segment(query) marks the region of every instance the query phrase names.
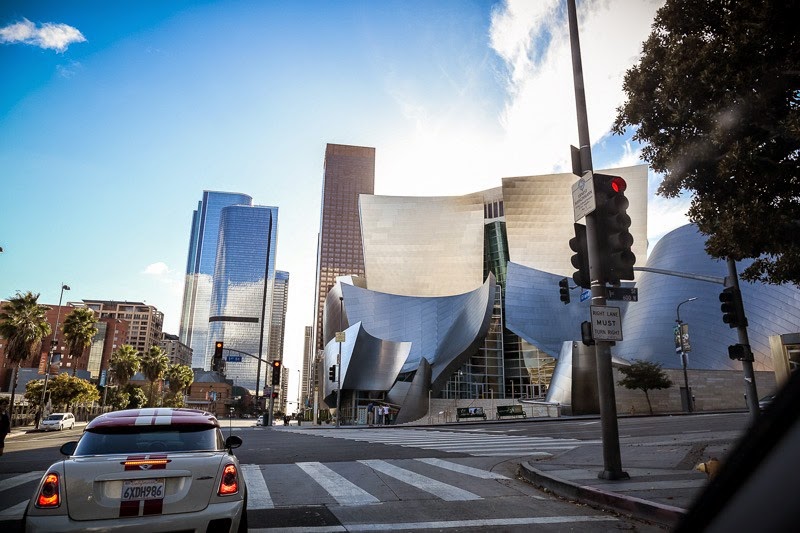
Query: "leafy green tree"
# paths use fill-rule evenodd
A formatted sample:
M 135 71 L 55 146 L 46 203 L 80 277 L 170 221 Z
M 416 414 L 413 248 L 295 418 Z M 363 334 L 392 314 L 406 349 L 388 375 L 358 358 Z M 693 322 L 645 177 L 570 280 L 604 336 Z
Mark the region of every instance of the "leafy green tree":
M 130 395 L 126 388 L 121 386 L 119 387 L 109 387 L 106 397 L 106 405 L 111 406 L 114 410 L 127 409 L 130 402 Z
M 189 366 L 180 364 L 170 365 L 167 370 L 165 376 L 169 383 L 170 393 L 164 402 L 169 406 L 174 407 L 184 407 L 183 397 L 183 393 L 186 388 L 192 384 L 194 377 L 193 371 Z
M 67 346 L 68 355 L 73 358 L 72 369 L 72 375 L 75 376 L 79 359 L 81 359 L 85 351 L 91 344 L 91 340 L 98 332 L 94 311 L 88 308 L 76 308 L 67 315 L 64 321 L 63 327 L 63 331 Z
M 144 407 L 147 402 L 147 396 L 141 387 L 129 384 L 123 389 L 128 396 L 128 402 L 125 408 L 134 409 Z
M 27 401 L 35 410 L 41 407 L 42 394 L 44 385 L 44 379 L 39 380 L 31 380 L 26 385 L 26 390 L 24 394 L 24 397 Z
M 10 397 L 10 405 L 13 410 L 15 394 L 20 366 L 22 362 L 38 354 L 41 347 L 42 338 L 51 333 L 51 328 L 47 320 L 46 313 L 50 308 L 38 303 L 39 294 L 34 294 L 29 291 L 24 294 L 19 292 L 3 304 L 0 314 L 0 337 L 6 339 L 5 354 L 6 359 L 15 365 L 14 377 Z
M 133 346 L 127 345 L 123 345 L 112 353 L 112 357 L 109 366 L 114 378 L 119 386 L 125 386 L 128 382 L 136 373 L 140 367 L 140 360 L 138 352 Z
M 632 390 L 642 390 L 646 397 L 650 414 L 654 414 L 649 396 L 649 391 L 664 389 L 671 387 L 673 383 L 662 369 L 661 364 L 640 360 L 634 360 L 630 366 L 620 366 L 619 371 L 626 376 L 618 382 L 619 385 Z
M 613 131 L 621 135 L 629 126 L 634 129 L 633 139 L 646 143 L 641 155 L 654 170 L 665 175 L 657 193 L 671 199 L 688 190 L 692 195 L 688 216 L 707 237 L 706 250 L 712 257 L 736 259 L 756 258 L 741 274 L 742 278 L 773 283 L 800 283 L 800 93 L 800 36 L 796 21 L 800 19 L 800 2 L 668 0 L 658 12 L 638 64 L 627 71 L 623 86 L 628 99 L 618 110 Z
M 156 346 L 152 346 L 147 353 L 142 356 L 141 361 L 141 370 L 145 377 L 150 383 L 148 399 L 148 406 L 155 407 L 155 391 L 158 381 L 164 378 L 169 365 L 169 359 L 162 348 Z
M 69 375 L 69 373 L 61 373 L 50 381 L 48 385 L 48 390 L 53 407 L 59 410 L 67 410 L 71 405 L 91 403 L 100 399 L 99 392 L 93 384 L 84 379 Z

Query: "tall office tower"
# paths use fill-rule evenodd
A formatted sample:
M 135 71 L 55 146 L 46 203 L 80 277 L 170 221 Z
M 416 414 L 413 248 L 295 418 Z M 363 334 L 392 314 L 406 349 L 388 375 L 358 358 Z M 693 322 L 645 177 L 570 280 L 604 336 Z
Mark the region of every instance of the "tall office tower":
M 364 276 L 365 272 L 359 211 L 359 194 L 374 194 L 375 148 L 331 144 L 327 144 L 325 155 L 320 229 L 318 243 L 316 304 L 315 345 L 318 350 L 324 349 L 322 330 L 324 305 L 327 294 L 334 285 L 337 276 L 348 275 Z
M 304 331 L 304 345 L 303 364 L 300 388 L 301 400 L 304 407 L 313 404 L 309 400 L 309 395 L 314 389 L 313 379 L 314 359 L 315 350 L 313 348 L 313 328 L 310 326 L 305 326 Z
M 206 361 L 211 354 L 207 353 L 209 315 L 214 272 L 216 263 L 221 210 L 225 207 L 233 205 L 252 205 L 252 198 L 245 194 L 210 191 L 204 191 L 202 199 L 193 213 L 185 281 L 183 304 L 179 329 L 179 340 L 192 349 L 192 367 L 209 370 Z
M 225 376 L 235 384 L 254 392 L 263 385 L 268 365 L 258 359 L 266 360 L 272 352 L 270 345 L 274 289 L 278 207 L 234 205 L 221 208 L 219 219 L 219 230 L 208 320 L 207 346 L 204 351 L 206 355 L 202 368 L 211 368 L 215 341 L 224 341 L 225 356 L 234 355 L 225 365 Z
M 271 323 L 269 331 L 269 351 L 265 353 L 264 359 L 271 361 L 274 360 L 283 360 L 283 352 L 285 332 L 285 320 L 288 300 L 289 278 L 289 272 L 277 271 L 275 275 L 274 286 L 272 293 L 272 304 Z M 269 378 L 271 380 L 271 372 Z

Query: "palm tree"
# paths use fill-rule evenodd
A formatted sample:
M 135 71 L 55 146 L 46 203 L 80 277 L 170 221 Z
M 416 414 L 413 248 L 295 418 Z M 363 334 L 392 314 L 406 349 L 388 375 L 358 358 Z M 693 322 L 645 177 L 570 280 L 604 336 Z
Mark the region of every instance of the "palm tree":
M 4 304 L 0 313 L 0 337 L 6 338 L 5 354 L 6 358 L 16 365 L 10 399 L 10 406 L 13 410 L 15 393 L 19 371 L 22 361 L 34 355 L 40 350 L 42 338 L 51 333 L 51 328 L 47 320 L 46 313 L 50 308 L 38 303 L 39 294 L 34 294 L 29 291 L 24 294 L 18 293 Z
M 98 332 L 96 325 L 96 319 L 93 311 L 88 308 L 76 308 L 66 316 L 63 326 L 63 331 L 67 346 L 69 356 L 73 358 L 73 362 L 72 375 L 75 376 L 78 364 L 78 360 L 84 355 L 85 349 L 91 345 L 91 340 Z
M 147 380 L 150 381 L 150 390 L 148 406 L 154 407 L 154 394 L 156 382 L 162 379 L 166 373 L 169 365 L 169 359 L 163 349 L 157 346 L 152 346 L 147 353 L 142 356 L 141 361 L 141 369 Z
M 140 359 L 137 351 L 132 345 L 122 345 L 118 350 L 112 353 L 112 357 L 109 366 L 113 375 L 119 386 L 125 386 L 128 382 L 136 373 L 140 367 Z
M 180 399 L 180 403 L 178 403 L 179 395 L 188 387 L 192 384 L 194 377 L 193 371 L 189 366 L 181 364 L 177 364 L 173 365 L 170 365 L 166 373 L 166 378 L 169 382 L 169 388 L 175 400 L 174 404 L 182 406 L 183 402 L 182 396 Z

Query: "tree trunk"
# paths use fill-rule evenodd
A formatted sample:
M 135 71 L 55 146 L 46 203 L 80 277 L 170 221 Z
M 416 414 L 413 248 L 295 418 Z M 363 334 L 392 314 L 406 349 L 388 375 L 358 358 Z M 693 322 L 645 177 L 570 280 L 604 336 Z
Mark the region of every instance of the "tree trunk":
M 645 389 L 644 391 L 648 405 L 650 415 L 653 415 L 653 412 L 651 404 L 649 397 L 648 391 Z
M 15 392 L 17 386 L 18 380 L 18 375 L 22 361 L 18 361 L 16 367 L 12 369 L 13 375 L 14 375 L 13 380 L 10 397 L 9 410 L 10 424 L 13 428 L 14 424 L 14 414 Z

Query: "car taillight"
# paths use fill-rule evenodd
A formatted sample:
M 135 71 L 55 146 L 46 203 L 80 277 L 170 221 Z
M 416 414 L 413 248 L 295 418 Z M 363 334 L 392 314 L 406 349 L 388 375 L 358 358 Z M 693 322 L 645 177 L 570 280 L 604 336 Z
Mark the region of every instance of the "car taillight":
M 218 492 L 219 496 L 232 495 L 238 493 L 238 473 L 235 464 L 227 464 L 224 469 Z
M 51 473 L 46 475 L 43 483 L 36 500 L 36 507 L 41 508 L 55 508 L 60 506 L 60 495 L 59 478 L 56 473 Z

